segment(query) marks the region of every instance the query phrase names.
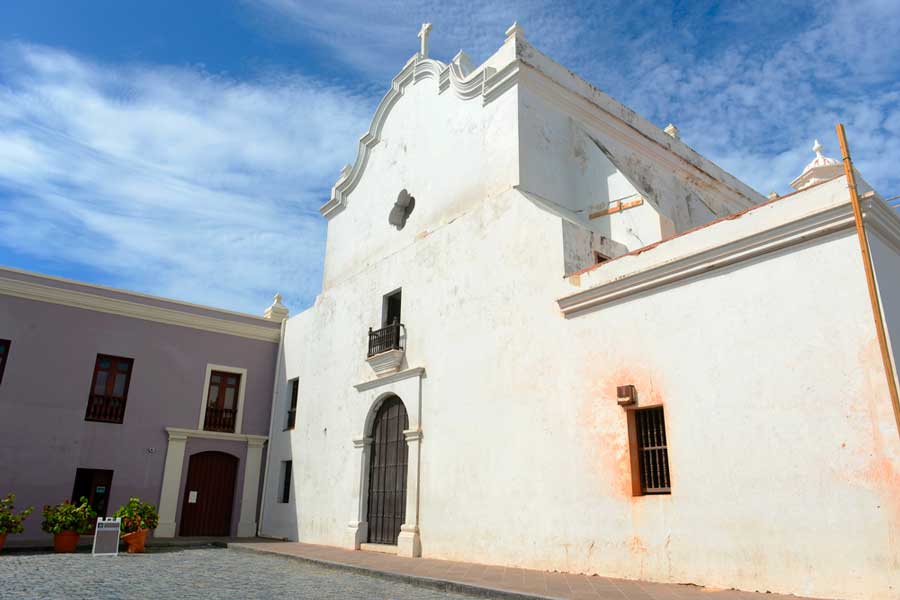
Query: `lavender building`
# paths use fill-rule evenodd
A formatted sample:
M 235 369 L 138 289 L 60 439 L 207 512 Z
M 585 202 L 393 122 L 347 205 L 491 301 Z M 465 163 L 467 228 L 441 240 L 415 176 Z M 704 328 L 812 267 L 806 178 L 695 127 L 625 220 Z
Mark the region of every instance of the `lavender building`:
M 160 523 L 155 536 L 194 535 L 255 535 L 281 323 L 288 313 L 277 299 L 262 318 L 0 267 L 0 493 L 16 492 L 18 505 L 36 507 L 86 495 L 101 515 L 109 515 L 131 495 L 160 505 Z M 36 514 L 16 541 L 30 542 L 45 539 Z

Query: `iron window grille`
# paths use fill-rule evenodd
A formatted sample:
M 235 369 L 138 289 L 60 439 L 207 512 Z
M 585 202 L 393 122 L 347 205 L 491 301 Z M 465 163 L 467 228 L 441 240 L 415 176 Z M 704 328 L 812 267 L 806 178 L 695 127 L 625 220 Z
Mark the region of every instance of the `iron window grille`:
M 637 447 L 639 458 L 640 486 L 642 494 L 671 494 L 671 483 L 667 450 L 667 443 L 663 407 L 654 407 L 635 411 L 635 424 L 637 440 Z

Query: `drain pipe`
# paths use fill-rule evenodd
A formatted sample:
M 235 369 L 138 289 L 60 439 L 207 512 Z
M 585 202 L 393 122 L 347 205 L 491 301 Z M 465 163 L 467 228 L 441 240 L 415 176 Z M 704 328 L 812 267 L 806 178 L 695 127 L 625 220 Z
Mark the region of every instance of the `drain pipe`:
M 837 134 L 840 144 L 844 169 L 853 209 L 868 288 L 873 315 L 884 368 L 891 397 L 898 434 L 900 436 L 900 394 L 898 390 L 896 375 L 890 353 L 875 277 L 870 250 L 864 225 L 862 212 L 858 195 L 854 172 L 843 124 L 838 123 L 836 127 Z
M 284 342 L 287 319 L 282 320 L 276 360 L 276 365 L 273 386 L 269 433 L 269 440 L 266 451 L 266 462 L 263 475 L 261 501 L 259 519 L 256 533 L 257 537 L 272 537 L 265 534 L 262 530 L 267 498 L 267 485 L 269 474 L 269 467 L 271 463 L 272 443 L 273 432 L 276 432 L 275 423 L 275 417 L 279 393 L 283 362 Z

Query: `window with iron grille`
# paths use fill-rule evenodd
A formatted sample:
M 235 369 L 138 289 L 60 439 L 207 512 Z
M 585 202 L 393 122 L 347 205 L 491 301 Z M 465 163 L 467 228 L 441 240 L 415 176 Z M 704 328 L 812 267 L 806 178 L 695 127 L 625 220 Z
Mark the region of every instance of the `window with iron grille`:
M 282 461 L 282 470 L 280 502 L 283 503 L 289 503 L 290 501 L 291 482 L 292 470 L 292 461 L 288 460 L 289 461 Z
M 295 379 L 290 380 L 291 390 L 289 409 L 287 413 L 287 421 L 285 430 L 293 430 L 295 427 L 297 406 L 299 387 L 299 379 Z
M 133 363 L 133 359 L 108 355 L 98 354 L 95 363 L 85 420 L 120 424 L 123 422 Z
M 666 432 L 663 407 L 655 407 L 633 411 L 633 435 L 634 439 L 632 446 L 636 451 L 637 464 L 639 472 L 640 494 L 670 494 L 671 486 L 667 448 Z
M 0 339 L 0 383 L 2 383 L 3 375 L 8 357 L 11 344 L 11 340 L 6 340 Z

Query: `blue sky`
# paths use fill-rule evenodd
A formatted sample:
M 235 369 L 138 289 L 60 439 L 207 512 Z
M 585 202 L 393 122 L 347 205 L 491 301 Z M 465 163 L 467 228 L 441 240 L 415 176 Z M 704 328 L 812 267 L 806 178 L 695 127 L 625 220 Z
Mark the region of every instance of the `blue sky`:
M 354 159 L 357 140 L 393 76 L 417 49 L 420 23 L 432 21 L 432 56 L 447 61 L 462 48 L 478 63 L 501 45 L 505 29 L 517 19 L 536 47 L 659 125 L 675 122 L 687 143 L 763 193 L 789 191 L 788 184 L 811 158 L 812 138 L 822 139 L 828 155 L 838 156 L 833 124 L 845 122 L 858 169 L 886 197 L 900 195 L 900 2 L 889 0 L 846 2 L 571 2 L 531 0 L 484 3 L 333 0 L 327 4 L 301 0 L 215 1 L 31 1 L 0 4 L 0 264 L 259 314 L 279 290 L 294 313 L 311 304 L 320 286 L 326 222 L 317 214 L 342 166 Z

